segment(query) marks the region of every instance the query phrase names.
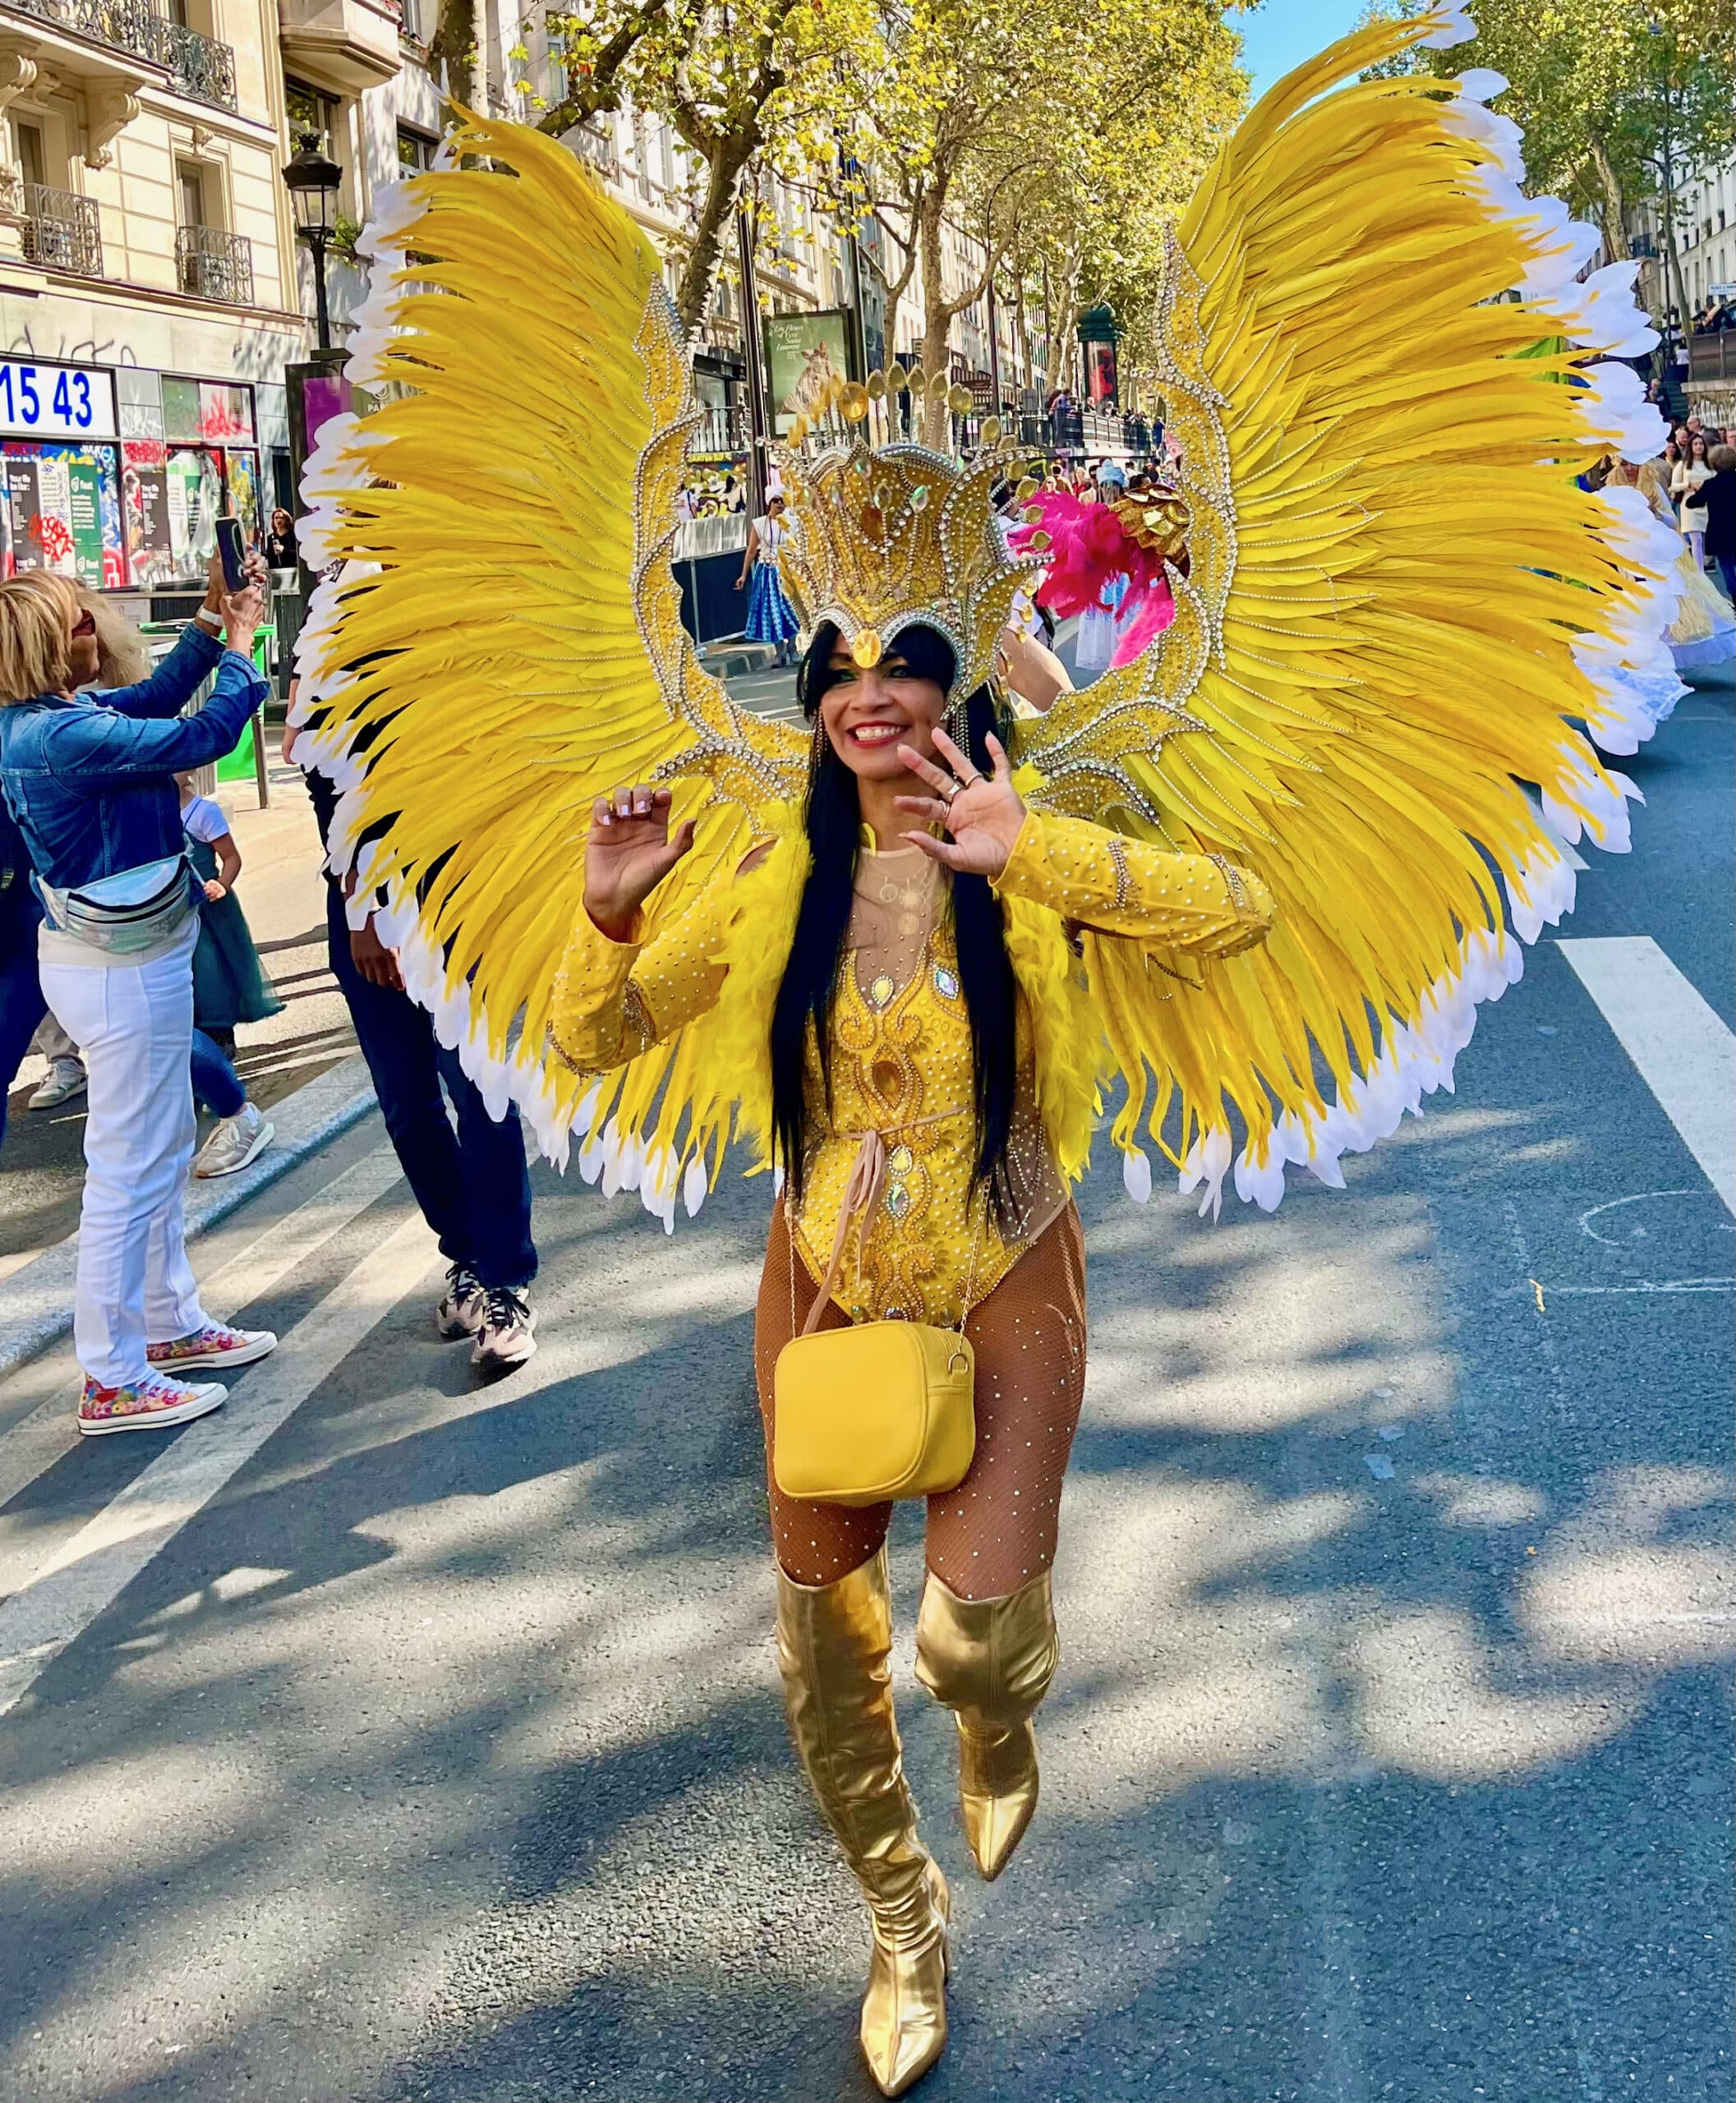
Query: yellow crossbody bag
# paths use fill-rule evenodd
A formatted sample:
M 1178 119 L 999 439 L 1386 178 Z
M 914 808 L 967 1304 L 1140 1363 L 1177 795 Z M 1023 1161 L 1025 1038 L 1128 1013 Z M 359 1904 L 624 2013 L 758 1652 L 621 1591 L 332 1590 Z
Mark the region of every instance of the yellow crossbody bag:
M 957 1331 L 911 1322 L 883 1320 L 825 1330 L 816 1328 L 835 1283 L 851 1217 L 870 1213 L 884 1173 L 885 1144 L 880 1133 L 865 1134 L 840 1213 L 831 1258 L 801 1333 L 781 1350 L 774 1369 L 773 1475 L 780 1491 L 790 1498 L 855 1506 L 927 1497 L 955 1489 L 969 1470 L 974 1452 L 974 1356 L 961 1319 Z M 795 1254 L 792 1241 L 792 1328 Z

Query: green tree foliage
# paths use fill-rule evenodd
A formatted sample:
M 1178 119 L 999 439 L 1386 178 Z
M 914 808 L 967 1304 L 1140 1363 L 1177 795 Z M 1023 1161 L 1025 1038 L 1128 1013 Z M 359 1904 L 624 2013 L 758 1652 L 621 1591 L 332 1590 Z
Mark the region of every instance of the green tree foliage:
M 948 372 L 950 326 L 999 274 L 1043 299 L 1051 344 L 1068 342 L 1082 301 L 1111 285 L 1149 288 L 1160 243 L 1160 221 L 1190 186 L 1210 140 L 1238 112 L 1245 87 L 1222 0 L 1177 0 L 1158 11 L 1142 0 L 916 0 L 885 17 L 878 45 L 859 50 L 852 69 L 873 137 L 871 159 L 881 187 L 874 203 L 904 270 L 891 274 L 895 297 L 915 277 L 925 312 L 921 361 L 931 375 Z M 948 258 L 947 227 L 965 228 L 981 242 L 985 260 L 967 274 Z M 929 394 L 929 437 L 938 441 L 945 426 L 939 391 Z

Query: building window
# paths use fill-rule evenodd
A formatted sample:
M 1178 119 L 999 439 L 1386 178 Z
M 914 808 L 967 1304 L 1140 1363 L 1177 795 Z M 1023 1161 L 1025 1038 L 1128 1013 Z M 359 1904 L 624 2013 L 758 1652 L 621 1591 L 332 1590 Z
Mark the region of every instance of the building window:
M 322 153 L 336 159 L 333 147 L 339 108 L 334 99 L 299 81 L 285 78 L 286 116 L 292 145 L 298 145 L 305 135 L 313 134 Z
M 16 154 L 25 183 L 39 186 L 47 185 L 47 159 L 42 131 L 36 124 L 15 122 L 13 128 Z
M 397 159 L 401 174 L 412 176 L 429 171 L 432 168 L 437 143 L 434 138 L 401 123 L 397 128 Z
M 176 162 L 177 200 L 178 223 L 183 228 L 202 228 L 207 224 L 205 169 L 196 163 Z

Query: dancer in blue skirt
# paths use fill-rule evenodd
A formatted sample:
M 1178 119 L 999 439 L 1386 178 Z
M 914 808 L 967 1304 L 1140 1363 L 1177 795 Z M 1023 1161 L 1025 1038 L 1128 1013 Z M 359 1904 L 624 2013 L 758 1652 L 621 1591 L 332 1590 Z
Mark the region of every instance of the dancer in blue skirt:
M 790 529 L 784 518 L 785 500 L 781 495 L 769 497 L 766 513 L 753 522 L 736 589 L 746 587 L 751 569 L 752 583 L 744 632 L 747 640 L 774 643 L 778 665 L 794 662 L 798 619 L 781 586 L 779 555 Z

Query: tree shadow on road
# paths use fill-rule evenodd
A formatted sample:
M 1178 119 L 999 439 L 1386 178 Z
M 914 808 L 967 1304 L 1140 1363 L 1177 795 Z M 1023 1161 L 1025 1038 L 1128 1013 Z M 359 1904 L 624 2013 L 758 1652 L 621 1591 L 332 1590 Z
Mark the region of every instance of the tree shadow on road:
M 1301 1187 L 1276 1219 L 1204 1230 L 1172 1203 L 1130 1214 L 1101 1174 L 1088 1185 L 1094 1361 L 1057 1570 L 1065 1661 L 1043 1719 L 1044 1806 L 1015 1864 L 992 1890 L 969 1877 L 955 1819 L 951 1726 L 911 1682 L 907 1645 L 920 1563 L 916 1514 L 895 1529 L 900 1701 L 913 1783 L 958 1899 L 952 2050 L 923 2095 L 989 2103 L 1346 2103 L 1720 2095 L 1728 2089 L 1728 1450 L 1708 1444 L 1727 1377 L 1729 1297 L 1641 1294 L 1711 1229 L 1678 1212 L 1643 1244 L 1586 1231 L 1585 1217 L 1634 1190 L 1650 1138 L 1614 1131 L 1595 1158 L 1576 1140 L 1573 1098 L 1596 1072 L 1562 1073 L 1509 1029 L 1495 1116 L 1439 1105 L 1346 1200 Z M 733 1185 L 672 1245 L 538 1171 L 544 1350 L 523 1376 L 484 1390 L 407 1302 L 39 1685 L 5 1757 L 16 1811 L 0 1901 L 30 1934 L 5 2002 L 0 2096 L 514 2103 L 571 2098 L 835 2103 L 872 2095 L 853 2043 L 865 1942 L 859 1908 L 793 1767 L 776 1704 L 749 1315 L 764 1200 Z M 159 1985 L 96 1952 L 150 1953 Z

